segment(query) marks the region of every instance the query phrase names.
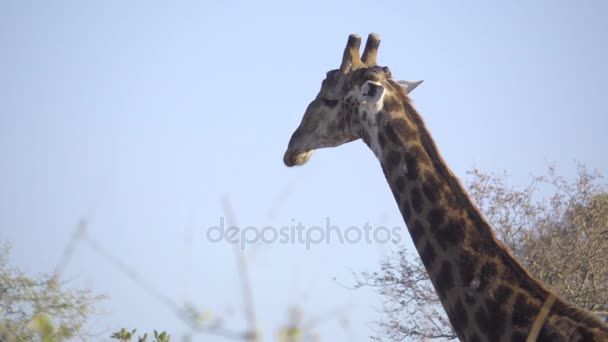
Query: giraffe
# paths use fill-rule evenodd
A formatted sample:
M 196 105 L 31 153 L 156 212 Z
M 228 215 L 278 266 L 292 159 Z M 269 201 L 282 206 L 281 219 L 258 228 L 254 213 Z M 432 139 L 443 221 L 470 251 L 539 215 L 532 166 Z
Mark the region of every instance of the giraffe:
M 317 96 L 308 106 L 299 126 L 292 135 L 283 159 L 287 167 L 306 164 L 315 149 L 334 147 L 359 139 L 363 141 L 377 157 L 416 248 L 452 326 L 461 341 L 526 341 L 529 336 L 537 335 L 538 341 L 608 341 L 608 327 L 592 314 L 571 305 L 549 290 L 529 273 L 495 236 L 491 227 L 442 158 L 422 118 L 412 105 L 408 95 L 420 82 L 402 82 L 393 80 L 389 68 L 376 65 L 376 60 L 380 39 L 378 35 L 371 33 L 368 38 L 362 56 L 359 55 L 361 38 L 354 34 L 349 36 L 340 67 L 327 73 Z M 539 327 L 532 332 L 535 321 Z

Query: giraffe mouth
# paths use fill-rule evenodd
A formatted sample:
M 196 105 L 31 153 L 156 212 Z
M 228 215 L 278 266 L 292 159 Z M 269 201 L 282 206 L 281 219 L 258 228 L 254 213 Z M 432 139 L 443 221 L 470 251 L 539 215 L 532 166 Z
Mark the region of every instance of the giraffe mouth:
M 294 151 L 290 151 L 289 149 L 285 152 L 283 160 L 285 165 L 289 167 L 298 166 L 305 164 L 310 158 L 313 152 L 313 150 L 308 151 L 304 152 Z

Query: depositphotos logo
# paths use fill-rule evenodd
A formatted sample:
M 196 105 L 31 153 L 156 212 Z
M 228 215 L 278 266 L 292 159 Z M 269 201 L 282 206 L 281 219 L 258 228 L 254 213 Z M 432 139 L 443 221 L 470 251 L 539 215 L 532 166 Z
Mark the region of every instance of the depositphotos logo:
M 291 225 L 277 227 L 270 225 L 261 227 L 255 226 L 230 226 L 226 227 L 224 217 L 220 217 L 219 225 L 208 227 L 206 233 L 207 240 L 213 243 L 227 242 L 231 244 L 240 245 L 241 250 L 245 250 L 247 246 L 260 243 L 267 244 L 297 244 L 304 245 L 306 250 L 310 250 L 312 245 L 336 243 L 337 244 L 356 244 L 361 243 L 372 244 L 386 244 L 390 242 L 397 244 L 401 242 L 402 227 L 397 226 L 389 227 L 380 225 L 372 226 L 367 222 L 361 226 L 348 226 L 343 229 L 337 225 L 332 225 L 330 217 L 326 217 L 324 226 L 319 225 L 305 226 L 300 220 L 296 223 L 293 218 Z

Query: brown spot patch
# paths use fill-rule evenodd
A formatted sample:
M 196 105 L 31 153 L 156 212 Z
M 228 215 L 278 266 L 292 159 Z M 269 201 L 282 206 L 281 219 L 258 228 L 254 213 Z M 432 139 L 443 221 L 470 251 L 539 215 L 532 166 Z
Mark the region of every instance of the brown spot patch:
M 420 256 L 420 257 L 427 269 L 431 269 L 434 261 L 436 257 L 436 253 L 435 250 L 430 241 L 429 240 L 421 251 Z
M 452 246 L 462 243 L 465 233 L 463 228 L 464 226 L 462 220 L 449 220 L 447 223 L 441 226 L 437 229 L 434 232 L 436 238 L 441 247 L 445 250 Z
M 421 238 L 424 234 L 424 227 L 422 223 L 418 220 L 415 220 L 410 229 L 409 229 L 414 245 L 417 245 Z
M 434 203 L 438 201 L 440 197 L 440 186 L 439 184 L 434 176 L 428 176 L 430 177 L 425 177 L 426 179 L 423 183 L 422 190 L 425 196 L 429 202 Z
M 460 276 L 461 280 L 466 287 L 473 281 L 475 274 L 476 257 L 471 253 L 465 250 L 461 250 L 459 254 L 459 260 L 458 260 L 460 267 L 459 266 L 460 272 Z
M 395 144 L 402 144 L 402 142 L 406 141 L 408 137 L 412 137 L 415 136 L 413 131 L 410 125 L 406 119 L 399 117 L 393 119 L 387 123 L 384 130 L 389 140 L 390 140 Z
M 470 237 L 469 242 L 473 250 L 477 252 L 482 255 L 489 255 L 493 254 L 493 248 L 495 247 L 495 243 L 493 239 L 489 240 L 483 238 L 478 235 L 472 235 L 474 236 Z
M 516 298 L 513 306 L 512 321 L 514 325 L 521 326 L 529 326 L 539 310 L 539 306 L 529 303 L 524 295 L 520 293 Z
M 419 189 L 415 187 L 411 190 L 410 195 L 410 199 L 412 207 L 415 212 L 420 213 L 422 210 L 423 206 L 423 202 L 422 195 Z
M 483 290 L 484 289 L 486 289 L 496 275 L 497 273 L 497 266 L 495 262 L 493 261 L 486 261 L 481 268 L 480 273 L 480 281 L 479 288 Z
M 410 154 L 406 153 L 404 159 L 407 172 L 407 175 L 410 180 L 417 180 L 419 171 L 417 162 Z
M 419 178 L 420 169 L 419 165 L 425 160 L 425 153 L 422 148 L 418 144 L 409 150 L 405 155 L 405 164 L 406 164 L 408 179 L 415 180 Z
M 415 159 L 422 162 L 427 159 L 427 155 L 422 146 L 418 144 L 415 144 L 408 149 L 408 153 Z
M 499 285 L 495 292 L 494 296 L 495 300 L 499 303 L 506 303 L 510 297 L 513 293 L 513 291 L 509 286 L 505 285 Z
M 387 154 L 385 158 L 387 169 L 391 172 L 398 168 L 399 164 L 401 160 L 401 155 L 397 152 L 393 150 L 392 150 L 387 153 Z
M 494 301 L 490 300 L 485 301 L 487 311 L 488 325 L 485 325 L 486 331 L 482 328 L 482 332 L 487 336 L 490 341 L 498 341 L 505 330 L 506 324 L 506 315 L 505 311 L 501 308 L 500 304 Z
M 468 212 L 468 216 L 473 225 L 477 230 L 480 237 L 485 240 L 492 240 L 493 236 L 492 231 L 488 224 L 483 218 L 480 213 L 476 212 Z
M 445 215 L 445 211 L 441 208 L 435 208 L 431 210 L 430 210 L 427 216 L 427 219 L 430 225 L 432 231 L 434 228 L 432 227 L 437 227 L 443 223 Z
M 441 265 L 439 273 L 436 280 L 437 291 L 440 298 L 445 299 L 448 290 L 454 286 L 454 281 L 452 273 L 452 265 L 447 261 L 443 261 Z

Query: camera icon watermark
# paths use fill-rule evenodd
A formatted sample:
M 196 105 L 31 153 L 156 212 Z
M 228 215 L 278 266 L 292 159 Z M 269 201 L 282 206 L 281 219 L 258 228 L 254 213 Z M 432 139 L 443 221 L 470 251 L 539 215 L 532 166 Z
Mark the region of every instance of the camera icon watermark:
M 305 246 L 306 250 L 310 250 L 313 245 L 334 243 L 343 244 L 356 244 L 360 243 L 373 244 L 383 244 L 392 243 L 397 244 L 401 242 L 403 229 L 399 226 L 388 227 L 383 225 L 373 226 L 367 222 L 360 226 L 353 225 L 343 228 L 337 225 L 332 225 L 330 217 L 325 217 L 325 225 L 305 225 L 300 221 L 296 222 L 292 219 L 292 225 L 278 226 L 269 225 L 261 227 L 249 225 L 244 227 L 236 226 L 226 226 L 224 217 L 219 217 L 219 225 L 208 227 L 205 234 L 208 241 L 213 243 L 226 242 L 239 245 L 241 250 L 245 250 L 247 246 L 260 243 L 267 244 L 299 244 Z

